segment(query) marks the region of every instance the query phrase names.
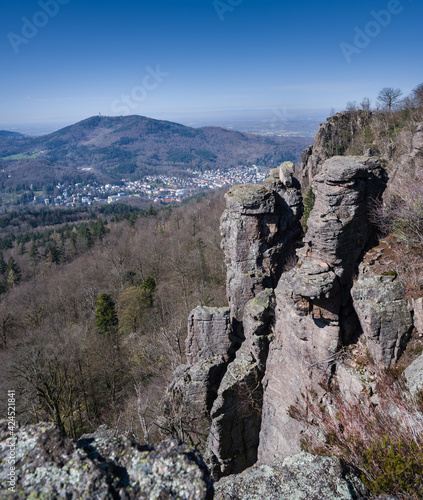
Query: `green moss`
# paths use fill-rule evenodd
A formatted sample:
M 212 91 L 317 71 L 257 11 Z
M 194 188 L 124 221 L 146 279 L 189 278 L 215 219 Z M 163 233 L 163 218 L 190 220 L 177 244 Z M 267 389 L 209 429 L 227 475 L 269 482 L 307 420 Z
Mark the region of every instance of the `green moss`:
M 373 479 L 363 474 L 362 479 L 364 483 L 373 493 L 377 495 L 389 493 L 394 494 L 400 493 L 410 495 L 411 498 L 423 498 L 423 447 L 419 444 L 413 441 L 408 441 L 395 440 L 390 436 L 386 435 L 372 444 L 363 455 L 363 469 L 372 471 L 377 470 L 377 474 L 372 474 Z
M 389 270 L 391 271 L 386 271 L 382 273 L 382 276 L 392 276 L 397 277 L 398 275 L 397 271 L 395 270 Z
M 304 211 L 303 216 L 301 222 L 303 227 L 306 232 L 307 229 L 307 222 L 309 218 L 311 212 L 314 206 L 315 200 L 315 196 L 313 192 L 311 186 L 308 190 L 306 195 L 304 199 Z

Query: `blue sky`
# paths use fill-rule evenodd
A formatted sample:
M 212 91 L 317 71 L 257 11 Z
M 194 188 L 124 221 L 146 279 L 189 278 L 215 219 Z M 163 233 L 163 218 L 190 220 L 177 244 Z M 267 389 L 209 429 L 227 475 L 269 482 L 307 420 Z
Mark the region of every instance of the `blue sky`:
M 318 2 L 305 0 L 288 2 L 269 0 L 50 0 L 15 0 L 3 2 L 0 29 L 1 76 L 0 81 L 0 126 L 29 123 L 71 123 L 98 113 L 109 115 L 134 113 L 165 118 L 176 113 L 252 109 L 342 109 L 349 100 L 360 101 L 365 95 L 375 100 L 379 90 L 384 86 L 400 87 L 406 94 L 423 81 L 422 51 L 423 47 L 423 2 L 418 0 L 351 0 Z

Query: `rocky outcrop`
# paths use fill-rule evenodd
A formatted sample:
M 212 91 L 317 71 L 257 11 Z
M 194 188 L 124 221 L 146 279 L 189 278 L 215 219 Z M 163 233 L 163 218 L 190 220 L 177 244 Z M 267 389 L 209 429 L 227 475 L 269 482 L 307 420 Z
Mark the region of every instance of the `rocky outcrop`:
M 247 303 L 244 313 L 244 328 L 246 339 L 243 345 L 236 355 L 236 359 L 230 363 L 219 388 L 218 396 L 211 411 L 212 422 L 207 445 L 206 459 L 214 477 L 218 478 L 224 475 L 239 473 L 256 462 L 260 428 L 263 390 L 262 381 L 266 366 L 269 343 L 272 332 L 274 312 L 274 294 L 272 289 L 266 289 Z
M 411 363 L 404 371 L 404 376 L 406 384 L 412 395 L 416 396 L 419 392 L 423 391 L 423 355 L 421 355 Z
M 5 420 L 0 425 L 0 484 L 3 499 L 20 500 L 24 498 L 65 498 L 72 500 L 114 499 L 118 498 L 133 499 L 189 499 L 193 500 L 213 498 L 213 486 L 206 467 L 198 453 L 192 448 L 174 440 L 169 440 L 150 446 L 141 446 L 125 437 L 80 439 L 77 443 L 62 435 L 59 430 L 50 424 L 39 424 L 18 429 L 12 442 Z M 10 468 L 9 459 L 12 446 L 15 453 L 14 484 L 10 482 Z
M 354 500 L 370 498 L 369 493 L 358 477 L 337 458 L 319 457 L 304 453 L 300 454 L 286 459 L 281 463 L 273 466 L 265 465 L 257 465 L 236 476 L 222 479 L 215 486 L 216 491 L 215 500 L 282 500 L 286 499 L 305 500 Z
M 407 302 L 404 298 L 405 286 L 398 280 L 395 271 L 393 274 L 377 275 L 369 273 L 360 275 L 352 290 L 354 304 L 363 332 L 363 337 L 366 341 L 370 354 L 375 361 L 389 367 L 393 361 L 397 361 L 404 350 L 409 339 L 413 325 L 411 313 Z
M 239 339 L 233 336 L 230 321 L 230 313 L 228 308 L 214 308 L 199 306 L 191 312 L 188 322 L 188 333 L 186 341 L 186 352 L 188 364 L 179 366 L 175 372 L 173 380 L 168 388 L 164 401 L 164 420 L 161 424 L 168 432 L 194 444 L 203 449 L 210 427 L 210 411 L 218 393 L 219 386 L 226 371 L 228 362 L 233 359 L 236 350 L 239 346 Z
M 337 114 L 328 118 L 326 123 L 320 125 L 313 144 L 303 152 L 301 160 L 300 173 L 301 183 L 304 189 L 311 184 L 313 178 L 320 170 L 320 168 L 326 160 L 334 156 L 345 154 L 346 150 L 354 144 L 355 136 L 371 123 L 372 113 L 368 111 L 359 110 L 357 111 L 345 112 Z M 359 154 L 365 153 L 361 150 Z
M 228 361 L 234 354 L 236 349 L 237 339 L 233 337 L 230 323 L 229 310 L 226 308 L 216 308 L 197 306 L 191 313 L 188 320 L 188 333 L 186 343 L 186 353 L 188 364 L 192 366 L 199 361 L 204 361 L 216 356 L 220 356 L 224 361 Z
M 315 194 L 315 204 L 308 221 L 308 230 L 304 239 L 304 247 L 298 251 L 299 261 L 296 267 L 282 276 L 276 289 L 276 319 L 274 340 L 271 344 L 264 381 L 263 415 L 258 456 L 260 462 L 270 464 L 277 460 L 300 451 L 301 425 L 289 415 L 289 409 L 301 403 L 301 394 L 309 390 L 321 392 L 320 384 L 332 377 L 337 353 L 341 347 L 354 341 L 358 334 L 359 325 L 353 310 L 349 291 L 352 284 L 352 277 L 361 256 L 372 237 L 372 228 L 367 216 L 370 202 L 382 194 L 387 178 L 382 164 L 374 158 L 354 157 L 335 157 L 326 161 L 321 171 L 313 180 L 313 190 Z
M 403 155 L 400 160 L 400 161 L 393 165 L 387 190 L 385 195 L 385 199 L 396 194 L 395 193 L 404 189 L 410 189 L 410 182 L 416 181 L 418 185 L 423 175 L 423 122 L 417 128 L 413 136 L 411 153 Z
M 302 214 L 302 204 L 299 183 L 287 174 L 284 185 L 279 177 L 279 170 L 263 185 L 241 185 L 232 187 L 226 195 L 227 207 L 221 218 L 222 245 L 227 266 L 227 295 L 231 312 L 231 317 L 234 322 L 234 330 L 242 336 L 242 328 L 237 328 L 242 322 L 245 304 L 266 288 L 274 288 L 301 233 L 300 219 Z

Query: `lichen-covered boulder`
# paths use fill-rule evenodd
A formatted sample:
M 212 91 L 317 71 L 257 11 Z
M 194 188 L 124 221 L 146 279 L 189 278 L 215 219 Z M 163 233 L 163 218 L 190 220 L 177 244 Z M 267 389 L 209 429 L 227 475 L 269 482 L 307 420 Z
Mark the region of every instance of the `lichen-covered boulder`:
M 238 475 L 226 477 L 218 482 L 215 486 L 215 500 L 264 500 L 354 500 L 371 497 L 362 483 L 339 459 L 332 457 L 318 457 L 305 453 L 301 454 L 285 459 L 283 463 L 271 466 L 267 465 L 256 465 Z
M 15 483 L 13 487 L 8 482 L 11 437 L 6 422 L 2 421 L 0 425 L 0 485 L 2 492 L 2 498 L 10 500 L 35 499 L 103 500 L 121 498 L 130 499 L 211 499 L 213 495 L 213 486 L 206 467 L 198 453 L 188 446 L 174 440 L 167 440 L 152 446 L 142 446 L 122 436 L 113 438 L 87 438 L 76 442 L 66 437 L 52 424 L 40 424 L 18 428 L 13 439 L 15 457 Z

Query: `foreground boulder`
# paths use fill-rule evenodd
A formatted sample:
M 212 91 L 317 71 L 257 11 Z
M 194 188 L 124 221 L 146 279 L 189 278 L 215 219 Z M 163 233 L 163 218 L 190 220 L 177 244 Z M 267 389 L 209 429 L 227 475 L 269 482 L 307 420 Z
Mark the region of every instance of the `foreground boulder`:
M 40 424 L 19 428 L 15 433 L 16 441 L 11 441 L 6 421 L 1 421 L 0 426 L 0 484 L 3 499 L 20 500 L 24 498 L 45 499 L 66 498 L 70 500 L 120 499 L 188 499 L 193 500 L 213 498 L 213 486 L 206 467 L 198 453 L 188 446 L 174 440 L 167 440 L 151 446 L 141 446 L 125 437 L 80 439 L 77 443 L 66 437 L 52 424 Z M 10 449 L 16 453 L 14 484 L 9 482 L 10 464 L 9 465 Z M 8 445 L 14 444 L 14 448 Z
M 215 500 L 285 500 L 289 499 L 296 500 L 352 500 L 370 498 L 370 495 L 362 483 L 339 459 L 331 457 L 319 457 L 304 453 L 285 459 L 282 464 L 270 466 L 266 465 L 256 465 L 238 475 L 224 478 L 215 485 L 216 493 Z

